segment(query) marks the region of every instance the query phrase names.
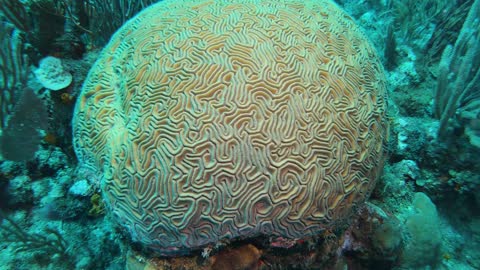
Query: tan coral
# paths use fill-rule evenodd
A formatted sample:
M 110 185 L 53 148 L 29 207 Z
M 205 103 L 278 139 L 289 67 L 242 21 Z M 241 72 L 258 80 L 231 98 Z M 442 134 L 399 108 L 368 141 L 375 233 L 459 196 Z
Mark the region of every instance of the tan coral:
M 329 0 L 221 0 L 213 1 L 167 0 L 152 6 L 124 25 L 114 36 L 89 74 L 77 102 L 73 124 L 75 150 L 81 163 L 103 175 L 102 187 L 106 202 L 116 219 L 129 230 L 134 240 L 165 254 L 183 252 L 222 240 L 264 234 L 295 239 L 316 233 L 341 221 L 368 196 L 382 167 L 387 126 L 385 118 L 386 102 L 383 70 L 375 51 L 350 17 Z

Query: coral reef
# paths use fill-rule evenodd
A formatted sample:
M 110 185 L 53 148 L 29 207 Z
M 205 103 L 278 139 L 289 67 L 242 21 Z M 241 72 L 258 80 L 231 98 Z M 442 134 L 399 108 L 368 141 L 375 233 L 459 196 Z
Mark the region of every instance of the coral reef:
M 350 216 L 318 233 L 291 237 L 279 235 L 260 235 L 253 237 L 230 237 L 199 246 L 188 255 L 164 257 L 151 253 L 124 231 L 121 222 L 107 207 L 102 189 L 105 179 L 95 166 L 79 166 L 73 149 L 71 119 L 88 72 L 95 61 L 113 52 L 99 52 L 115 30 L 154 0 L 102 0 L 0 0 L 0 124 L 1 148 L 9 153 L 0 158 L 0 270 L 53 269 L 176 269 L 180 270 L 239 269 L 391 269 L 395 270 L 426 269 L 480 269 L 480 153 L 478 149 L 480 132 L 478 87 L 463 88 L 462 84 L 474 86 L 479 62 L 472 62 L 478 48 L 478 1 L 418 0 L 336 0 L 361 27 L 387 68 L 385 84 L 389 102 L 387 119 L 392 130 L 386 146 L 388 153 L 384 168 L 368 201 L 356 204 Z M 34 75 L 40 60 L 49 56 L 61 59 L 64 71 L 72 75 L 70 86 L 56 91 L 47 91 Z M 310 16 L 282 25 L 286 35 L 278 42 L 290 42 L 293 50 L 304 37 L 324 36 L 319 32 L 296 36 L 306 28 L 299 28 L 303 19 L 317 20 L 326 14 L 314 13 Z M 184 65 L 193 59 L 200 64 L 203 53 L 191 59 L 182 54 L 162 54 L 154 56 L 172 56 L 170 72 L 185 72 L 178 76 L 170 76 L 162 82 L 171 87 L 189 75 Z M 206 149 L 191 149 L 182 160 L 197 160 L 206 166 L 213 160 Z M 251 31 L 264 23 L 238 19 L 236 8 L 222 13 L 234 12 L 228 22 L 244 23 L 239 29 Z M 199 101 L 186 94 L 175 99 L 184 103 L 193 115 L 202 108 Z M 142 57 L 153 55 L 143 51 L 159 40 L 145 38 L 142 46 L 132 47 L 141 53 L 134 61 L 151 61 Z M 179 22 L 178 42 L 189 36 L 187 22 L 174 19 L 168 26 L 175 27 Z M 332 50 L 341 51 L 348 48 L 348 42 L 329 35 L 320 45 L 335 40 Z M 310 51 L 295 51 L 295 59 L 316 60 L 311 47 L 302 46 Z M 137 75 L 143 81 L 157 69 L 147 64 Z M 244 130 L 250 131 L 256 127 L 247 119 L 256 120 L 262 113 L 246 115 Z M 286 150 L 275 154 L 293 153 L 296 144 L 281 142 Z M 278 50 L 265 49 L 258 57 L 265 60 Z M 234 63 L 241 63 L 253 57 L 253 53 L 236 58 Z M 291 109 L 277 118 L 277 122 L 287 122 Z M 244 66 L 240 71 L 251 77 L 262 73 L 247 73 L 254 69 Z M 265 69 L 270 79 L 280 78 L 279 73 Z M 267 101 L 271 96 L 257 96 L 256 105 Z M 193 132 L 202 122 L 198 120 L 186 128 Z M 277 127 L 277 137 L 288 131 L 287 126 Z M 299 98 L 308 105 L 316 101 L 310 96 Z M 223 53 L 220 41 L 210 53 Z M 204 76 L 220 76 L 220 70 L 214 70 Z M 212 42 L 205 33 L 199 44 Z M 244 99 L 232 98 L 235 104 L 246 104 Z M 298 93 L 298 82 L 287 85 Z M 271 86 L 267 84 L 251 91 L 263 91 Z M 192 16 L 198 11 L 191 9 L 182 16 Z M 238 78 L 231 76 L 232 85 L 240 85 Z M 235 40 L 234 44 L 244 44 L 249 38 Z M 228 107 L 234 115 L 246 112 Z M 291 199 L 285 206 L 302 205 Z M 176 218 L 188 217 L 189 212 L 180 212 Z M 344 137 L 343 132 L 338 141 L 328 143 L 333 147 Z M 199 192 L 205 184 L 197 178 Z M 122 65 L 118 72 L 126 72 L 128 65 Z M 132 106 L 132 112 L 147 106 Z M 241 190 L 246 196 L 255 189 Z M 220 57 L 203 64 L 218 63 Z M 187 123 L 192 115 L 188 114 L 182 117 Z M 131 116 L 124 120 L 131 124 L 135 117 Z M 286 177 L 286 185 L 297 179 Z M 46 114 L 35 112 L 39 108 L 46 109 Z M 186 174 L 184 166 L 175 173 Z M 202 23 L 214 21 L 210 15 Z M 159 110 L 168 105 L 158 102 Z M 300 138 L 311 138 L 315 131 Z M 228 156 L 217 156 L 227 163 Z M 165 146 L 164 154 L 174 150 Z M 352 97 L 340 91 L 339 96 Z M 339 73 L 350 69 L 334 69 Z M 249 156 L 258 158 L 258 151 Z M 322 60 L 331 56 L 329 50 Z M 297 116 L 303 112 L 292 110 Z M 143 124 L 154 124 L 143 119 Z M 344 16 L 348 23 L 352 18 Z M 275 108 L 281 111 L 284 105 Z

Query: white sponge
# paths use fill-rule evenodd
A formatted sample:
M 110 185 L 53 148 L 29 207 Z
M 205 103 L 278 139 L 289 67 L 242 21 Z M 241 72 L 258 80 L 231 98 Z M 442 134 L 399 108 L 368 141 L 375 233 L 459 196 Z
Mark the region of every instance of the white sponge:
M 65 88 L 71 84 L 72 80 L 72 75 L 68 72 L 64 71 L 62 64 L 60 59 L 50 56 L 49 56 L 40 60 L 39 67 L 34 72 L 35 76 L 44 87 L 51 90 L 57 91 Z

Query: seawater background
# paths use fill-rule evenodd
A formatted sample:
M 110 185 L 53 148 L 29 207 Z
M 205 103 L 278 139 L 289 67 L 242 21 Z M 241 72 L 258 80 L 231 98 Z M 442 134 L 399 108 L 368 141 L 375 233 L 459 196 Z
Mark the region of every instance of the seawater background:
M 0 0 L 1 18 L 0 33 L 1 85 L 2 153 L 7 159 L 0 160 L 0 269 L 124 269 L 129 247 L 128 240 L 106 215 L 100 196 L 86 179 L 98 177 L 77 170 L 71 143 L 70 121 L 75 98 L 88 71 L 111 34 L 129 18 L 154 1 L 93 1 L 44 0 L 30 1 Z M 480 269 L 479 171 L 480 99 L 478 80 L 473 86 L 473 97 L 457 106 L 447 126 L 439 137 L 440 121 L 436 115 L 435 94 L 442 77 L 442 53 L 449 44 L 455 45 L 473 1 L 415 0 L 370 1 L 337 1 L 364 29 L 382 57 L 386 69 L 390 102 L 391 133 L 390 150 L 384 173 L 369 202 L 381 208 L 383 214 L 393 216 L 383 235 L 374 231 L 371 236 L 383 250 L 372 249 L 371 253 L 354 254 L 349 257 L 356 266 L 375 265 L 377 269 L 388 269 L 393 266 L 397 269 Z M 70 86 L 58 91 L 46 91 L 33 74 L 41 59 L 48 55 L 61 59 L 62 69 L 46 72 L 60 76 L 72 75 Z M 473 27 L 469 33 L 468 47 L 477 51 L 476 58 L 458 57 L 471 64 L 471 70 L 478 72 L 479 30 Z M 283 254 L 297 264 L 286 266 L 270 262 L 261 267 L 305 269 L 315 267 L 304 260 L 302 265 L 294 249 L 290 255 L 288 251 Z M 402 254 L 390 255 L 395 262 L 386 266 L 375 262 L 376 253 L 390 248 L 402 250 Z M 10 134 L 7 130 L 17 122 L 30 124 L 17 126 Z M 346 244 L 349 239 L 339 233 L 336 237 Z M 323 250 L 308 250 L 319 256 Z M 450 83 L 445 91 L 452 91 L 454 84 Z M 201 251 L 195 251 L 193 255 L 202 258 Z M 35 95 L 25 95 L 30 90 Z

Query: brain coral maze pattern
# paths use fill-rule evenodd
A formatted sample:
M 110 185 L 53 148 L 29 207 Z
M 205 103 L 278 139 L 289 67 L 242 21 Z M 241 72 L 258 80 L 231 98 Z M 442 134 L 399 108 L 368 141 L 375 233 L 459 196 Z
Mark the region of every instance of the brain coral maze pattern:
M 297 238 L 316 233 L 340 221 L 350 214 L 355 206 L 366 199 L 374 185 L 382 164 L 387 126 L 384 118 L 386 103 L 383 70 L 374 50 L 352 20 L 332 2 L 324 0 L 290 1 L 286 0 L 210 1 L 167 0 L 144 10 L 116 33 L 90 72 L 78 101 L 73 122 L 75 150 L 81 163 L 94 169 L 102 176 L 101 185 L 105 200 L 119 223 L 125 226 L 135 240 L 154 250 L 166 253 L 189 250 L 224 239 L 255 236 L 260 234 Z

